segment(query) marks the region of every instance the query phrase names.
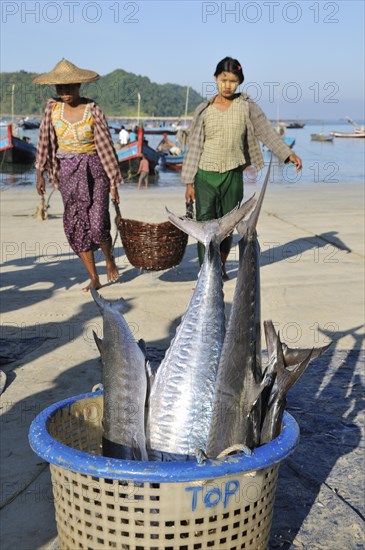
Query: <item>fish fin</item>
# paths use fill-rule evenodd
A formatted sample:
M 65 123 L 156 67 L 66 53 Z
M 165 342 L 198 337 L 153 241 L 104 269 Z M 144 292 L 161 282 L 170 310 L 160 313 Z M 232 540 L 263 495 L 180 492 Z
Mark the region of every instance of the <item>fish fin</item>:
M 247 201 L 243 202 L 237 207 L 218 220 L 217 220 L 220 226 L 220 242 L 229 235 L 239 223 L 241 223 L 244 217 L 256 206 L 257 202 L 253 194 Z
M 111 306 L 112 307 L 122 315 L 128 311 L 130 309 L 125 299 L 121 297 L 118 301 L 112 304 L 110 304 Z
M 264 330 L 268 353 L 268 357 L 269 363 L 276 356 L 277 350 L 277 339 L 278 337 L 272 320 L 264 321 Z
M 215 235 L 218 241 L 221 242 L 231 233 L 239 222 L 252 208 L 256 202 L 253 196 L 240 206 L 238 206 L 220 219 L 199 222 L 186 217 L 178 217 L 166 208 L 170 222 L 183 231 L 205 245 L 212 240 L 212 236 Z
M 143 353 L 146 358 L 147 352 L 146 344 L 144 339 L 139 339 L 137 343 L 139 347 Z
M 99 294 L 95 288 L 91 288 L 90 291 L 93 298 L 101 313 L 103 313 L 106 304 L 118 311 L 118 312 L 122 314 L 125 313 L 129 309 L 126 301 L 122 298 L 120 298 L 118 302 L 114 303 L 108 302 Z
M 206 234 L 205 227 L 208 222 L 200 222 L 187 217 L 186 216 L 180 217 L 177 216 L 166 208 L 165 206 L 169 221 L 178 228 L 194 238 L 205 245 L 208 240 Z
M 248 220 L 244 222 L 240 222 L 237 226 L 237 231 L 241 238 L 246 234 L 252 235 L 255 231 L 263 202 L 269 179 L 271 169 L 272 161 L 272 154 L 266 176 L 258 199 L 254 210 L 251 214 Z
M 280 337 L 278 334 L 277 349 L 278 360 L 277 365 L 277 390 L 279 395 L 285 395 L 287 392 L 289 390 L 305 371 L 311 359 L 313 350 L 310 350 L 306 357 L 296 365 L 290 370 L 286 368 L 284 354 L 282 344 L 280 341 Z
M 90 288 L 90 292 L 96 304 L 101 312 L 103 312 L 105 304 L 105 301 L 95 288 Z
M 103 346 L 103 342 L 102 339 L 99 338 L 95 332 L 96 331 L 92 331 L 94 339 L 95 342 L 99 351 L 100 355 L 102 355 L 104 350 Z
M 330 347 L 332 343 L 330 343 L 322 347 L 310 349 L 293 348 L 289 348 L 286 344 L 283 343 L 283 350 L 286 367 L 290 367 L 298 363 L 303 361 L 307 356 L 310 351 L 312 351 L 311 360 L 315 359 L 324 353 Z

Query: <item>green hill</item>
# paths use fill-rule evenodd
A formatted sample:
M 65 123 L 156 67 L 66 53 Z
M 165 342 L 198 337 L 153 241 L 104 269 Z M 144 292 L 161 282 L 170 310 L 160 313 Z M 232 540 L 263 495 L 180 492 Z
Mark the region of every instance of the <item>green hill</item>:
M 140 116 L 174 116 L 179 117 L 185 114 L 186 87 L 169 83 L 161 85 L 152 82 L 149 78 L 126 72 L 120 68 L 100 78 L 101 79 L 95 82 L 82 85 L 82 95 L 89 97 L 98 102 L 107 116 L 137 116 L 137 93 L 141 95 Z M 12 87 L 14 83 L 14 114 L 40 117 L 43 111 L 47 98 L 55 95 L 55 86 L 34 85 L 31 80 L 38 74 L 23 71 L 8 73 L 0 73 L 0 111 L 2 115 L 11 113 Z M 190 88 L 189 95 L 189 113 L 191 114 L 197 105 L 202 101 L 202 97 L 195 91 Z

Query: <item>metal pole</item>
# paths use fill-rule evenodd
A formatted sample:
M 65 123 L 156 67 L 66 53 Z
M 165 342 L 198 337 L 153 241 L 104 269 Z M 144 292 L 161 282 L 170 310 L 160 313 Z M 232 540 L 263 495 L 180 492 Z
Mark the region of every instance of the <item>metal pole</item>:
M 138 96 L 138 100 L 137 115 L 137 126 L 139 126 L 140 114 L 140 105 L 141 97 L 139 92 L 137 95 Z
M 186 122 L 186 120 L 188 111 L 189 95 L 189 86 L 187 86 L 186 95 L 185 111 L 185 115 L 184 118 Z
M 11 114 L 12 126 L 14 122 L 14 98 L 15 88 L 15 84 L 12 84 L 11 102 Z

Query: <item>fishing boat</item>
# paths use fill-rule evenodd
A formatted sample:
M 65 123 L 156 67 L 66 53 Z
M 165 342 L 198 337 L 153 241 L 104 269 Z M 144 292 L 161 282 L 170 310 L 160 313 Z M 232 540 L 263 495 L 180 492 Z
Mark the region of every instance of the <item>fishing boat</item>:
M 129 143 L 116 151 L 121 172 L 124 177 L 132 178 L 137 176 L 140 159 L 142 153 L 147 157 L 149 164 L 149 174 L 154 176 L 156 167 L 159 162 L 161 154 L 149 146 L 147 141 L 144 138 L 144 132 L 142 128 L 138 128 L 137 140 Z
M 28 130 L 37 129 L 40 127 L 40 123 L 42 123 L 38 120 L 31 120 L 26 118 L 22 120 L 21 120 L 19 124 L 19 126 L 23 128 L 23 130 Z
M 286 128 L 291 129 L 300 129 L 304 128 L 305 124 L 306 123 L 291 121 L 293 122 L 290 122 L 286 123 Z
M 27 164 L 31 163 L 35 160 L 36 152 L 36 147 L 31 144 L 27 138 L 22 139 L 13 135 L 12 124 L 7 124 L 7 134 L 0 137 L 0 158 L 1 162 L 21 164 Z
M 353 132 L 338 132 L 334 131 L 329 133 L 334 137 L 345 138 L 365 138 L 365 127 L 360 125 L 352 119 L 350 117 L 346 117 L 347 121 L 354 126 L 354 128 Z
M 337 138 L 365 138 L 365 131 L 356 130 L 353 132 L 335 132 L 337 131 L 330 132 L 330 135 Z
M 333 136 L 331 135 L 327 135 L 322 133 L 319 133 L 315 134 L 311 134 L 311 139 L 312 141 L 329 142 L 333 142 Z
M 185 155 L 185 152 L 181 153 L 183 154 L 177 155 L 173 155 L 169 153 L 169 154 L 162 156 L 161 161 L 161 162 L 164 167 L 164 168 L 176 171 L 181 171 Z
M 165 133 L 168 135 L 173 135 L 177 134 L 179 130 L 185 130 L 185 131 L 189 129 L 189 126 L 185 125 L 175 125 L 167 126 L 169 125 L 161 126 L 151 126 L 147 125 L 145 126 L 144 127 L 144 132 L 145 134 L 154 135 L 161 135 Z
M 288 136 L 284 136 L 283 139 L 284 143 L 290 147 L 291 149 L 294 146 L 296 141 L 295 138 Z

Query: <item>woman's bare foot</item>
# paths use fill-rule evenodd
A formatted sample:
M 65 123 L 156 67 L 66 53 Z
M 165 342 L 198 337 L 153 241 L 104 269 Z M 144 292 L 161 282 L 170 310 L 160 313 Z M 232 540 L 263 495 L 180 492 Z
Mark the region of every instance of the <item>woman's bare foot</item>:
M 99 280 L 99 278 L 95 279 L 92 279 L 88 285 L 82 289 L 84 291 L 82 292 L 87 292 L 92 288 L 96 289 L 97 290 L 101 288 L 102 286 Z
M 116 282 L 119 278 L 119 272 L 117 267 L 113 256 L 112 256 L 110 261 L 106 261 L 107 276 L 108 282 Z

